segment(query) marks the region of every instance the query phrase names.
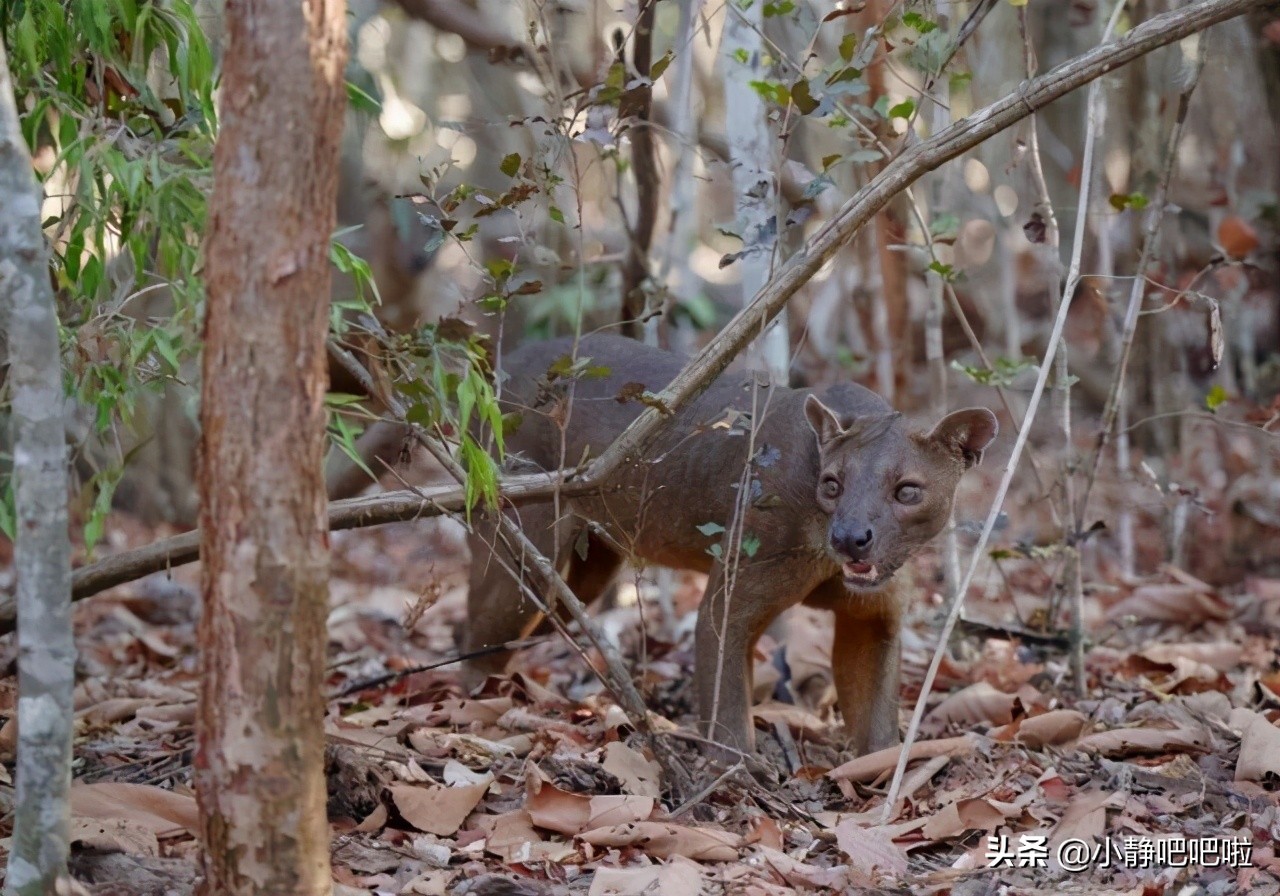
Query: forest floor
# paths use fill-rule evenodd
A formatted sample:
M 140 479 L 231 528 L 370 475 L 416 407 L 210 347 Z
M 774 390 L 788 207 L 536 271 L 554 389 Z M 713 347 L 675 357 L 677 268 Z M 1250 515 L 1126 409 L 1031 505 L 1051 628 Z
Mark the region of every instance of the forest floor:
M 685 732 L 669 739 L 706 789 L 672 798 L 643 742 L 575 653 L 558 637 L 522 650 L 511 676 L 492 680 L 477 696 L 464 693 L 454 665 L 360 685 L 453 655 L 455 631 L 465 618 L 466 549 L 456 525 L 427 522 L 334 534 L 328 715 L 330 810 L 336 892 L 439 894 L 769 894 L 860 891 L 921 894 L 1054 893 L 1280 893 L 1280 547 L 1280 529 L 1250 508 L 1276 440 L 1209 424 L 1184 428 L 1184 462 L 1160 486 L 1138 483 L 1124 493 L 1136 513 L 1140 578 L 1121 576 L 1108 532 L 1085 545 L 1088 687 L 1076 697 L 1065 637 L 1032 632 L 1045 619 L 1061 554 L 1049 504 L 1027 483 L 1008 503 L 1009 522 L 994 539 L 1001 558 L 980 574 L 932 695 L 921 736 L 932 749 L 913 764 L 887 824 L 881 813 L 897 750 L 850 761 L 833 732 L 829 629 L 820 613 L 795 612 L 782 643 L 767 635 L 757 649 L 757 736 L 770 775 L 718 774 L 690 727 L 693 612 L 702 583 L 696 575 L 673 575 L 666 603 L 648 581 L 625 580 L 598 621 L 620 644 L 652 709 Z M 131 896 L 191 893 L 197 872 L 196 807 L 191 788 L 198 590 L 194 567 L 117 588 L 80 606 L 75 614 L 80 655 L 74 800 L 75 870 L 89 892 Z M 945 610 L 933 553 L 908 572 L 918 584 L 904 645 L 903 724 L 917 696 Z M 1001 452 L 970 475 L 961 504 L 961 540 L 985 510 L 1004 459 Z M 0 644 L 0 758 L 12 762 L 15 649 L 9 637 Z M 116 515 L 100 554 L 137 546 L 163 534 Z M 1189 507 L 1181 568 L 1165 563 L 1172 509 Z M 1120 488 L 1103 483 L 1093 513 L 1111 523 L 1122 500 Z M 0 802 L 12 802 L 12 785 L 0 764 Z

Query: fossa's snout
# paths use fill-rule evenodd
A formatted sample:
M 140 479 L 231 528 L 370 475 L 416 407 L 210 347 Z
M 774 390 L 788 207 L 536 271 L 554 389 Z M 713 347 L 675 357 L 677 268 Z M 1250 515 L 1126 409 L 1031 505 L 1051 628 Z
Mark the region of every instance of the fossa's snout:
M 863 522 L 851 522 L 837 520 L 832 523 L 830 534 L 830 542 L 833 549 L 841 555 L 855 561 L 866 559 L 873 545 L 875 538 L 874 528 Z

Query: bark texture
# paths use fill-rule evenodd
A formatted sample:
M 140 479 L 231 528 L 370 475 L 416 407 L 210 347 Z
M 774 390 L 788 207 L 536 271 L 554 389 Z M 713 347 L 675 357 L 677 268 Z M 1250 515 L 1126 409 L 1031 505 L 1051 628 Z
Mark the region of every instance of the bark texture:
M 18 623 L 18 742 L 14 830 L 5 893 L 53 894 L 57 879 L 65 873 L 68 850 L 70 765 L 74 715 L 72 699 L 75 653 L 71 624 L 71 583 L 66 452 L 58 330 L 41 219 L 42 190 L 36 182 L 20 125 L 4 49 L 0 45 L 0 208 L 0 329 L 7 335 L 8 385 L 12 398 L 13 467 L 17 516 L 14 558 Z
M 342 0 L 228 0 L 221 115 L 206 253 L 208 288 L 203 367 L 200 487 L 203 613 L 200 628 L 202 683 L 197 729 L 196 782 L 205 845 L 205 894 L 330 893 L 322 727 L 327 604 L 328 540 L 323 471 L 330 235 L 334 226 L 339 143 L 344 111 L 345 18 Z
M 741 256 L 736 263 L 741 273 L 742 304 L 746 307 L 770 279 L 777 233 L 777 182 L 774 174 L 781 166 L 763 98 L 751 84 L 766 80 L 763 3 L 754 3 L 742 9 L 742 4 L 727 5 L 721 52 L 725 87 L 726 129 L 733 185 L 735 224 L 742 237 Z M 753 361 L 768 370 L 774 383 L 786 384 L 790 349 L 785 313 L 780 310 L 776 323 L 762 323 L 762 332 L 753 347 Z

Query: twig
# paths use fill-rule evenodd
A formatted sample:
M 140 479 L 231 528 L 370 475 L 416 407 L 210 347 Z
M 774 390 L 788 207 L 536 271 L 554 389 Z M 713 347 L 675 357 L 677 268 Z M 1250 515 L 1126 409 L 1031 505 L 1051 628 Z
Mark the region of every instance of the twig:
M 717 790 L 725 782 L 746 769 L 743 761 L 739 760 L 701 789 L 678 806 L 666 816 L 670 819 L 674 819 L 687 812 L 696 806 Z
M 468 660 L 501 652 L 523 649 L 549 640 L 549 634 L 505 642 L 454 655 L 431 663 L 417 665 L 350 683 L 332 695 L 330 699 L 342 698 L 358 692 L 377 687 L 417 674 Z

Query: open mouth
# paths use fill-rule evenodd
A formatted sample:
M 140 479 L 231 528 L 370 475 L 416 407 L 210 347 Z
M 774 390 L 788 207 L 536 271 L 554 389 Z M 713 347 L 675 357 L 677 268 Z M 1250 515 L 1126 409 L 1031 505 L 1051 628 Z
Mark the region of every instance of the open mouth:
M 876 564 L 849 561 L 843 564 L 842 570 L 845 581 L 850 584 L 865 586 L 877 584 L 881 578 L 881 573 Z

